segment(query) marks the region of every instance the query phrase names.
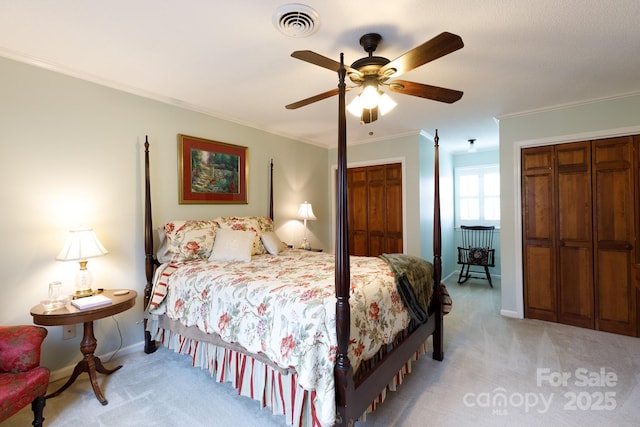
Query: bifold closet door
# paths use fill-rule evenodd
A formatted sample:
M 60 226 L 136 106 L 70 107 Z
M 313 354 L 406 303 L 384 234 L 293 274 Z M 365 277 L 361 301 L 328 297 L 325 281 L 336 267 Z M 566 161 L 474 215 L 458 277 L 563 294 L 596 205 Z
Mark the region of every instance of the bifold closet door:
M 640 187 L 640 154 L 640 136 L 630 136 L 522 149 L 522 178 L 523 246 L 525 317 L 551 321 L 633 336 L 640 336 L 640 320 L 638 316 L 638 300 L 640 293 L 640 256 L 636 248 L 640 221 L 636 211 L 640 206 L 637 193 Z
M 558 322 L 587 328 L 595 328 L 594 305 L 592 214 L 591 157 L 591 143 L 587 141 L 559 145 L 555 146 L 555 156 L 557 223 L 557 238 Z
M 373 205 L 381 207 L 380 215 L 373 214 L 370 218 L 370 236 L 376 235 L 376 245 L 371 247 L 371 256 L 377 256 L 383 253 L 403 253 L 403 208 L 402 163 L 384 164 L 383 169 L 370 177 L 370 200 L 379 200 Z M 374 191 L 377 197 L 373 197 Z
M 402 163 L 388 164 L 350 168 L 347 171 L 349 218 L 350 255 L 365 256 L 377 256 L 383 253 L 403 253 L 402 172 Z
M 636 308 L 636 293 L 634 275 L 632 267 L 635 253 L 635 237 L 636 207 L 634 179 L 634 150 L 633 137 L 621 137 L 594 141 L 592 147 L 592 160 L 594 196 L 594 220 L 593 224 L 595 260 L 596 318 L 596 329 L 604 331 L 628 335 L 637 335 Z
M 522 182 L 522 200 L 523 250 L 525 317 L 556 322 L 558 318 L 557 301 L 556 270 L 555 220 L 554 175 L 554 149 L 550 146 L 523 149 L 521 158 Z
M 348 168 L 347 173 L 348 199 L 349 231 L 349 245 L 350 255 L 365 256 L 369 253 L 368 224 L 368 197 L 367 168 L 361 167 L 357 168 Z

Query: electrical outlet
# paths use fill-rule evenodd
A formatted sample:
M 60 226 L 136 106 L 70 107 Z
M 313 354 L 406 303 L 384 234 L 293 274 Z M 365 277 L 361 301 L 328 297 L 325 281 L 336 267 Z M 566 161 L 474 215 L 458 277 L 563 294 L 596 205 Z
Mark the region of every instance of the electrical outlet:
M 73 325 L 64 325 L 63 328 L 63 339 L 66 340 L 71 339 L 76 337 L 76 326 L 75 324 Z

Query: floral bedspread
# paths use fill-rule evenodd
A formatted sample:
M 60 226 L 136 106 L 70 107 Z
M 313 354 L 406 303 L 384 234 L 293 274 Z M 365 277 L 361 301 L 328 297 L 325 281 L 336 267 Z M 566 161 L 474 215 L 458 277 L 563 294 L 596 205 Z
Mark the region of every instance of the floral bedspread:
M 207 333 L 216 333 L 226 341 L 239 344 L 250 352 L 264 354 L 281 367 L 292 367 L 297 371 L 299 384 L 307 390 L 315 390 L 317 395 L 316 408 L 320 421 L 333 421 L 335 415 L 334 384 L 333 370 L 337 349 L 335 318 L 335 266 L 334 255 L 300 250 L 287 250 L 277 256 L 255 255 L 250 262 L 224 262 L 196 261 L 185 263 L 167 278 L 168 292 L 165 298 L 167 315 L 187 326 L 195 326 Z M 397 292 L 394 276 L 385 262 L 377 257 L 351 257 L 351 332 L 349 357 L 355 372 L 362 360 L 366 360 L 376 353 L 380 346 L 391 341 L 397 333 L 408 325 L 410 318 Z

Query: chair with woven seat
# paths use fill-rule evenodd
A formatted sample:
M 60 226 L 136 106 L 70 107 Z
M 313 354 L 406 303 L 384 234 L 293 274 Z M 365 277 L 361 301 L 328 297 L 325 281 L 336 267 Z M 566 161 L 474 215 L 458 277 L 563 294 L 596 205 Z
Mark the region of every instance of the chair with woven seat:
M 43 423 L 43 411 L 45 404 L 45 396 L 50 376 L 49 369 L 40 365 L 41 345 L 47 334 L 47 329 L 38 326 L 28 325 L 20 326 L 0 326 L 0 423 L 18 412 L 30 403 L 34 414 L 33 426 L 40 427 Z
M 493 237 L 495 226 L 469 226 L 461 225 L 462 243 L 458 248 L 458 264 L 462 265 L 458 281 L 459 285 L 471 278 L 487 279 L 491 288 L 493 287 L 489 267 L 495 267 L 495 250 L 493 247 Z M 483 271 L 472 270 L 471 267 L 482 267 Z M 477 276 L 472 274 L 484 273 L 485 277 Z

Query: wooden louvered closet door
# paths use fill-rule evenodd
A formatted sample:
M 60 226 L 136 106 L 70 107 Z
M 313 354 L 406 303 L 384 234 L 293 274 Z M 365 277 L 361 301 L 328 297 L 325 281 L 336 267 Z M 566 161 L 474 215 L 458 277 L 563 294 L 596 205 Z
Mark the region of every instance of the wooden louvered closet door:
M 401 163 L 351 168 L 347 170 L 349 218 L 350 255 L 367 256 L 377 256 L 383 253 L 401 253 L 403 249 L 402 192 L 402 167 Z

